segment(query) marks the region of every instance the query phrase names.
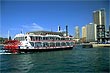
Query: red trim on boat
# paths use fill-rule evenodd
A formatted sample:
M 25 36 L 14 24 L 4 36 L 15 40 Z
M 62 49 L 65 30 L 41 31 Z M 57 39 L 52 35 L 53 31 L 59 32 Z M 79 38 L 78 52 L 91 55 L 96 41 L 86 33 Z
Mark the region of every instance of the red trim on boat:
M 4 45 L 5 43 L 4 47 L 5 49 L 13 53 L 16 53 L 20 51 L 18 51 L 19 47 L 20 43 L 21 45 L 20 41 L 16 40 L 9 40 L 5 41 Z

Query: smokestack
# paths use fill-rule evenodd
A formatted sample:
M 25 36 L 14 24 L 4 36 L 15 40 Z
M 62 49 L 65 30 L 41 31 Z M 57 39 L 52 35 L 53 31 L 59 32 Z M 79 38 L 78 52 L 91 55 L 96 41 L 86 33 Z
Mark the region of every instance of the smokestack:
M 66 36 L 68 36 L 68 26 L 66 24 Z
M 61 27 L 59 25 L 58 27 L 58 32 L 62 31 L 61 30 Z

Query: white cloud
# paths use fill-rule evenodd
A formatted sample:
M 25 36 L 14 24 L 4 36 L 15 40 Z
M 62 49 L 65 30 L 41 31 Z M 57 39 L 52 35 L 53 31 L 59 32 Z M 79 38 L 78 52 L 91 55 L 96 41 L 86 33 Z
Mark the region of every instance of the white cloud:
M 30 24 L 32 25 L 22 25 L 22 28 L 30 31 L 34 31 L 43 30 L 43 29 L 44 28 L 39 25 L 35 23 Z

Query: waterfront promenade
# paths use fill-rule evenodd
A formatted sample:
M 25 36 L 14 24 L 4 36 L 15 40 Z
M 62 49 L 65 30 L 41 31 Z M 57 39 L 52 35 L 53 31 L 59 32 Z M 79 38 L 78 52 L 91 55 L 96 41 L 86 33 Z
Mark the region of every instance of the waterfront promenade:
M 81 44 L 83 48 L 88 48 L 86 47 L 92 48 L 96 48 L 101 47 L 99 48 L 103 47 L 101 48 L 106 47 L 110 47 L 110 44 L 103 44 L 91 43 L 83 43 Z
M 92 45 L 94 48 L 97 47 L 110 47 L 110 44 L 92 44 Z

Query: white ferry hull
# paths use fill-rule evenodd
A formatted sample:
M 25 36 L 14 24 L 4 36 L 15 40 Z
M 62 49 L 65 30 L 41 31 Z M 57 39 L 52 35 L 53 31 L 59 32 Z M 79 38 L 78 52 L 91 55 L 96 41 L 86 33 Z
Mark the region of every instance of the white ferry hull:
M 43 49 L 45 48 L 41 49 L 36 49 L 38 48 L 34 49 L 16 49 L 20 52 L 18 53 L 22 53 L 35 52 L 41 52 L 52 51 L 65 50 L 72 50 L 74 48 L 72 47 L 62 47 L 64 48 L 58 47 L 60 48 L 47 48 Z

